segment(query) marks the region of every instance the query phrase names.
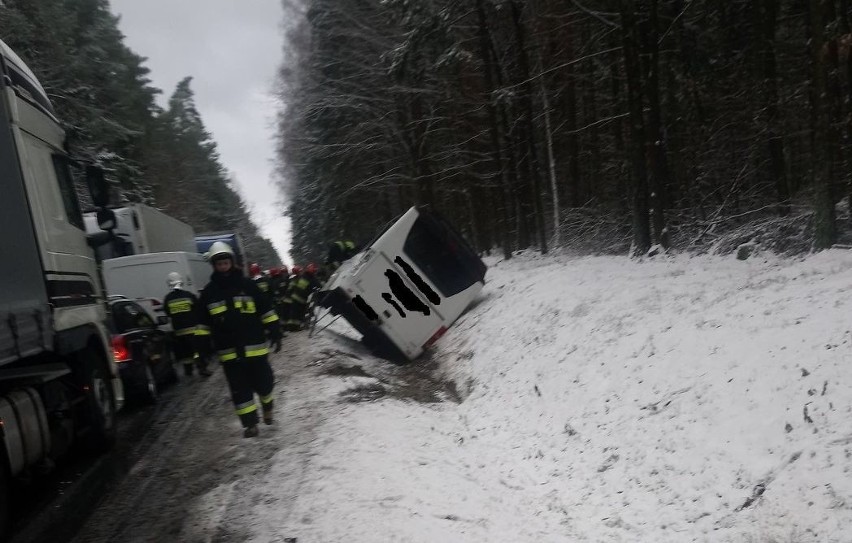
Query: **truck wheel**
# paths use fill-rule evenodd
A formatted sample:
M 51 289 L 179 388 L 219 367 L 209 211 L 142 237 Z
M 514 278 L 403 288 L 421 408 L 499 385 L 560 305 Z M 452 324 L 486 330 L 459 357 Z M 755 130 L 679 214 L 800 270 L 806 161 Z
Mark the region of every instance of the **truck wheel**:
M 107 363 L 103 356 L 92 350 L 88 349 L 81 353 L 79 369 L 86 401 L 88 427 L 90 431 L 86 445 L 90 449 L 94 451 L 105 451 L 113 445 L 116 437 L 116 413 L 114 392 Z
M 0 541 L 5 541 L 9 533 L 11 526 L 12 482 L 9 468 L 5 459 L 6 455 L 5 447 L 0 446 L 0 452 L 3 456 L 0 460 Z

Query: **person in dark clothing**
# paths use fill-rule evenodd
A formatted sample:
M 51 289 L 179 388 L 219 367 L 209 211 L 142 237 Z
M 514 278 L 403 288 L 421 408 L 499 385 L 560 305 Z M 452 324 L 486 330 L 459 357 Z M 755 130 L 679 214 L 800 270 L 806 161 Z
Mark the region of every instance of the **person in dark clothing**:
M 273 295 L 271 281 L 269 277 L 263 274 L 259 264 L 255 263 L 252 263 L 249 268 L 250 276 L 257 286 L 258 286 L 259 290 L 267 296 L 270 304 L 273 304 Z
M 328 244 L 328 253 L 323 272 L 322 272 L 326 279 L 338 269 L 342 263 L 357 254 L 358 248 L 354 242 L 350 240 L 340 240 Z
M 285 328 L 293 331 L 302 329 L 308 319 L 308 300 L 311 294 L 320 288 L 321 284 L 316 277 L 319 268 L 313 263 L 309 263 L 302 271 L 301 267 L 294 266 L 294 271 L 298 268 L 300 273 L 292 278 L 288 289 L 287 298 L 290 302 Z
M 282 320 L 286 319 L 285 308 L 285 300 L 287 296 L 287 291 L 289 284 L 289 273 L 286 266 L 275 267 L 270 270 L 270 281 L 273 303 L 277 313 Z
M 291 296 L 291 290 L 295 282 L 301 274 L 303 268 L 299 265 L 293 265 L 290 271 L 293 275 L 288 275 L 287 284 L 281 303 L 281 309 L 279 314 L 283 322 L 283 329 L 290 331 L 295 331 L 300 329 L 300 325 L 298 320 L 290 317 L 293 315 L 294 307 L 293 309 L 294 302 Z
M 258 435 L 258 410 L 254 395 L 258 395 L 261 404 L 264 424 L 273 424 L 273 398 L 274 376 L 268 360 L 269 350 L 266 337 L 275 345 L 275 353 L 280 351 L 281 332 L 278 317 L 266 297 L 252 280 L 242 276 L 236 267 L 233 249 L 226 242 L 214 242 L 207 255 L 214 268 L 210 281 L 200 294 L 198 336 L 209 335 L 223 367 L 229 385 L 236 411 L 244 429 L 244 437 L 254 437 Z
M 183 279 L 178 272 L 170 272 L 167 278 L 167 283 L 172 290 L 165 296 L 163 303 L 166 315 L 170 318 L 173 331 L 173 351 L 178 362 L 183 365 L 185 376 L 191 376 L 196 365 L 201 376 L 207 377 L 213 374 L 207 369 L 207 362 L 205 357 L 199 355 L 198 342 L 195 336 L 197 331 L 198 319 L 197 307 L 198 301 L 194 294 L 182 289 Z

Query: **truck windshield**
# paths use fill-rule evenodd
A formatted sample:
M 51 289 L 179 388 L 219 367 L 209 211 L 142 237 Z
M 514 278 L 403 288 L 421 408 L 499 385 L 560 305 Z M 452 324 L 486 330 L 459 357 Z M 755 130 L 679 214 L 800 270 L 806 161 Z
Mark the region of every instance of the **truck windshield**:
M 440 291 L 446 298 L 459 293 L 484 278 L 485 266 L 467 242 L 447 223 L 435 215 L 422 212 L 412 226 L 403 248 L 404 252 L 413 262 Z

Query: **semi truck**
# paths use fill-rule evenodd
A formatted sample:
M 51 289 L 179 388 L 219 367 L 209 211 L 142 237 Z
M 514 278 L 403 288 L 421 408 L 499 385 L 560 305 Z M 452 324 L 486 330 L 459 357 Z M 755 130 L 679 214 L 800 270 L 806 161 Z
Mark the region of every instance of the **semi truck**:
M 50 466 L 72 451 L 102 452 L 115 440 L 116 412 L 123 402 L 123 389 L 112 355 L 110 337 L 106 329 L 104 296 L 91 243 L 95 236 L 87 236 L 75 188 L 74 171 L 85 172 L 93 202 L 101 208 L 97 215 L 106 230 L 116 222 L 107 206 L 108 192 L 102 169 L 85 165 L 68 154 L 65 135 L 49 99 L 33 72 L 4 42 L 0 43 L 0 228 L 6 265 L 0 266 L 0 384 L 0 540 L 8 529 L 13 478 Z
M 113 238 L 110 242 L 97 248 L 97 258 L 102 261 L 113 258 L 141 254 L 178 251 L 196 252 L 194 229 L 189 225 L 155 208 L 139 203 L 132 203 L 125 206 L 113 209 L 116 219 L 115 227 L 112 232 Z M 101 231 L 98 225 L 96 212 L 84 213 L 86 232 L 91 235 L 97 234 Z

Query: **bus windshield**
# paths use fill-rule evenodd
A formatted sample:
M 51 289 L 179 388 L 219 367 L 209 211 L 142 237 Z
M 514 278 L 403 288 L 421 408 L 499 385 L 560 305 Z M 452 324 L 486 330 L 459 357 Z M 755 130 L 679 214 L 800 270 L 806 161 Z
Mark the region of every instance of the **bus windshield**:
M 479 257 L 461 236 L 447 223 L 437 216 L 419 209 L 420 215 L 412 226 L 403 248 L 404 252 L 413 262 L 440 291 L 444 297 L 450 297 L 468 288 L 475 283 L 483 281 L 486 267 Z

